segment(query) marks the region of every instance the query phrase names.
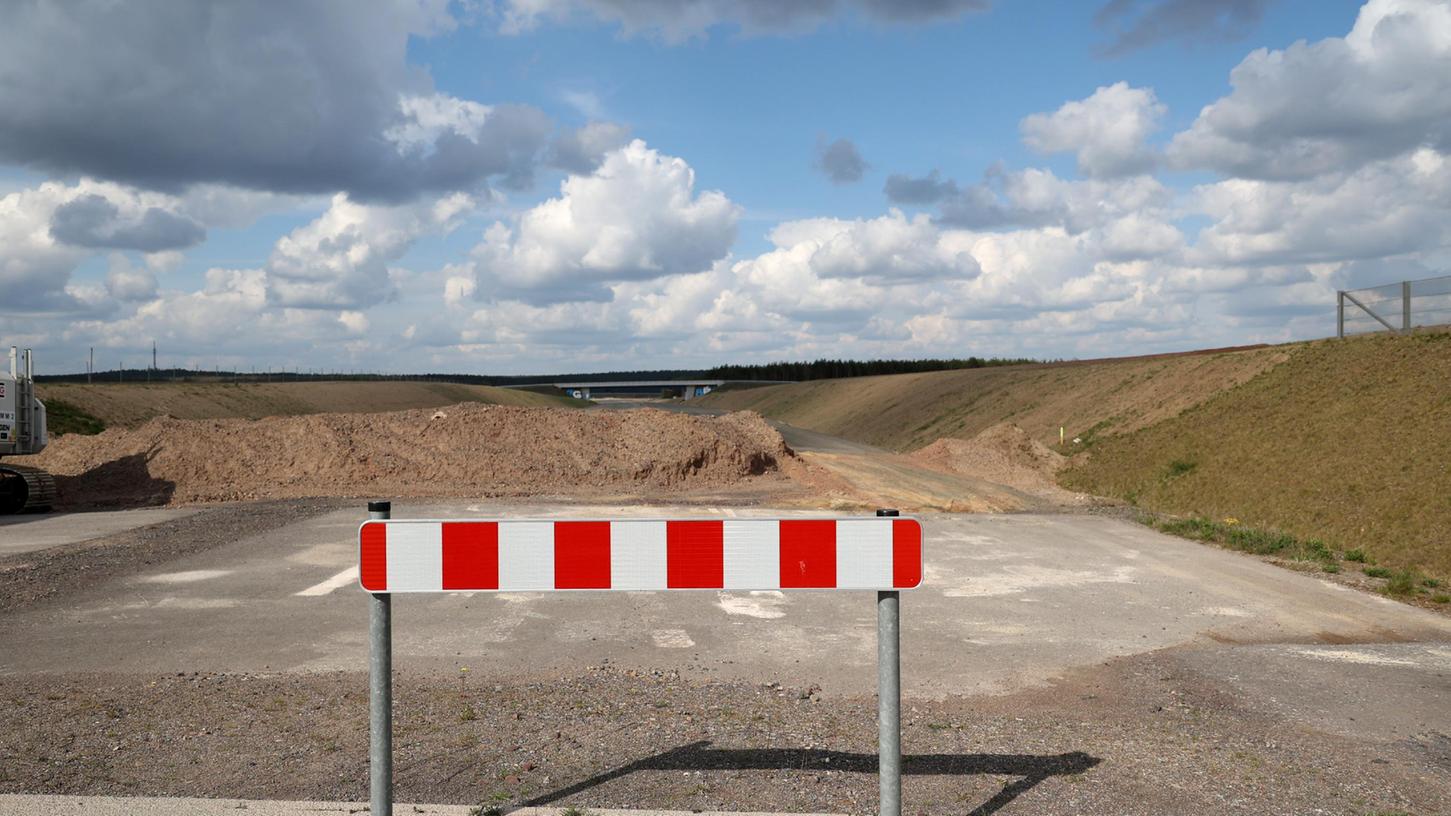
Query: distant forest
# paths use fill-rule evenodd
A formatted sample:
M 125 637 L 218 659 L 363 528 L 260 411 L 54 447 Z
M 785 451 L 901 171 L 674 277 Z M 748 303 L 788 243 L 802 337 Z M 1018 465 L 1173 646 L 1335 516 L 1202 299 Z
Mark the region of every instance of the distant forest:
M 809 362 L 784 362 L 753 365 L 735 365 L 719 366 L 706 372 L 708 378 L 730 380 L 779 380 L 799 381 L 979 368 L 994 366 L 1029 364 L 1037 361 L 1024 358 L 988 358 L 971 357 L 960 359 L 886 360 L 843 360 L 821 359 Z
M 445 382 L 490 385 L 515 385 L 622 380 L 715 379 L 753 381 L 797 381 L 976 368 L 1034 363 L 1038 361 L 1024 358 L 988 358 L 971 357 L 960 359 L 892 360 L 827 360 L 720 366 L 707 370 L 660 370 L 599 372 L 583 374 L 527 375 L 422 374 L 416 375 L 372 374 L 316 370 L 256 372 L 190 370 L 177 368 L 108 370 L 93 372 L 90 381 L 115 383 L 178 382 L 310 382 L 332 380 L 366 381 L 371 380 Z M 88 375 L 83 373 L 36 375 L 40 382 L 88 382 Z

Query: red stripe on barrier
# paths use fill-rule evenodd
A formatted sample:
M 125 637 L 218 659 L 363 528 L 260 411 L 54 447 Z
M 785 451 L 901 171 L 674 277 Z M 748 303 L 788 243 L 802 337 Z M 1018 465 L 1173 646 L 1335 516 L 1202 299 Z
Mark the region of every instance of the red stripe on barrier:
M 611 587 L 610 546 L 610 523 L 606 521 L 563 521 L 554 523 L 554 569 L 556 589 L 607 589 Z
M 442 552 L 442 590 L 498 589 L 498 526 L 496 522 L 445 522 L 441 524 Z
M 831 588 L 836 586 L 836 522 L 832 520 L 783 520 L 779 522 L 780 541 L 780 587 L 785 588 Z
M 916 588 L 922 582 L 922 532 L 920 523 L 914 519 L 894 519 L 893 524 L 893 586 L 897 588 Z
M 700 521 L 667 521 L 667 587 L 672 588 L 722 588 L 724 583 L 723 542 L 723 521 L 704 520 Z
M 360 536 L 360 582 L 364 589 L 376 592 L 387 591 L 386 536 L 386 523 L 370 523 L 362 526 Z

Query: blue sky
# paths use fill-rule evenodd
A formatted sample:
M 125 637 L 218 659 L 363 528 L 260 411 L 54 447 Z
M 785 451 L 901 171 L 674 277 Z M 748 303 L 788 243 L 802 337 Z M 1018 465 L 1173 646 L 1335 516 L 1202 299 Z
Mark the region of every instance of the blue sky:
M 70 371 L 93 345 L 104 362 L 140 357 L 154 338 L 175 364 L 514 373 L 695 365 L 825 356 L 1114 355 L 1324 336 L 1336 288 L 1445 271 L 1451 10 L 1443 0 L 1374 0 L 1368 3 L 1280 0 L 1109 0 L 1099 3 L 928 0 L 908 5 L 838 0 L 777 20 L 760 0 L 694 0 L 674 6 L 625 0 L 513 0 L 465 6 L 426 0 L 378 0 L 366 15 L 347 2 L 265 10 L 204 3 L 168 16 L 166 3 L 134 4 L 126 21 L 87 1 L 26 3 L 0 38 L 0 103 L 17 114 L 0 123 L 0 240 L 0 336 L 37 347 Z M 921 182 L 934 170 L 932 195 L 889 194 L 888 177 Z

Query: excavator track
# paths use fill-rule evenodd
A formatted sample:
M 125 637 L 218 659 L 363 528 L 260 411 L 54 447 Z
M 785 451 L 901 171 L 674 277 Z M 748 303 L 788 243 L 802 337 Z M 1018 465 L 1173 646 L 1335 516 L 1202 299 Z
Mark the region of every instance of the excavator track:
M 50 474 L 38 468 L 0 462 L 0 515 L 18 513 L 44 512 L 50 509 L 57 499 L 56 483 Z

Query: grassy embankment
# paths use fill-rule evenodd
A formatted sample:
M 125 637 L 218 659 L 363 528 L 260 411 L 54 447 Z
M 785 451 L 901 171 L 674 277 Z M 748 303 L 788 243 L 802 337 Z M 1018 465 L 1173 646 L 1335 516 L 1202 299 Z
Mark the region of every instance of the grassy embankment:
M 70 403 L 62 400 L 54 399 L 45 401 L 46 409 L 47 431 L 49 435 L 56 437 L 74 433 L 85 435 L 97 434 L 105 429 L 105 423 L 98 418 L 89 414 Z
M 1092 441 L 1086 454 L 1078 454 L 1060 479 L 1068 488 L 1121 497 L 1141 507 L 1202 520 L 1238 519 L 1239 525 L 1322 541 L 1331 550 L 1356 553 L 1396 573 L 1427 570 L 1441 577 L 1451 576 L 1451 407 L 1451 333 L 1426 333 L 1406 337 L 1374 336 L 1296 345 L 1288 360 L 1177 415 L 1133 432 Z
M 1013 421 L 1042 442 L 1057 446 L 1059 425 L 1084 441 L 1059 448 L 1073 459 L 1060 480 L 1070 489 L 1117 497 L 1171 518 L 1156 523 L 1163 530 L 1252 552 L 1306 560 L 1333 570 L 1362 563 L 1394 593 L 1415 582 L 1419 594 L 1447 597 L 1418 574 L 1421 569 L 1443 579 L 1451 576 L 1451 418 L 1451 333 L 1427 333 L 1407 337 L 1375 336 L 1198 355 L 813 382 L 712 395 L 702 404 L 749 409 L 801 426 L 899 450 L 914 449 L 943 436 L 968 438 L 996 422 Z
M 523 406 L 568 406 L 585 404 L 572 399 L 516 389 L 446 383 L 371 381 L 339 381 L 329 382 L 245 383 L 140 383 L 108 384 L 40 383 L 37 388 L 38 396 L 47 403 L 52 428 L 56 428 L 54 407 L 58 402 L 64 410 L 86 415 L 108 425 L 135 426 L 162 415 L 185 419 L 252 418 L 338 412 L 376 412 L 439 407 L 466 402 Z
M 1060 426 L 1069 436 L 1093 437 L 1133 430 L 1168 418 L 1232 385 L 1246 381 L 1288 356 L 1283 347 L 1239 351 L 1068 363 L 1059 363 L 818 381 L 726 391 L 704 397 L 699 404 L 716 408 L 753 410 L 794 425 L 900 451 L 914 450 L 943 437 L 970 438 L 993 424 L 1011 420 L 1044 444 L 1058 445 Z

